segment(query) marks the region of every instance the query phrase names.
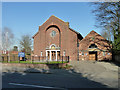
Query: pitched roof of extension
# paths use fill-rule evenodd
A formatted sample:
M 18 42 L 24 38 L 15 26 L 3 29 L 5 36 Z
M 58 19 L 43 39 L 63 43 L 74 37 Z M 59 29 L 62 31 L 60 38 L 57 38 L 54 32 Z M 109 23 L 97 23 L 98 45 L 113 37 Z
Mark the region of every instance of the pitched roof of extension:
M 93 30 L 85 36 L 80 42 L 79 45 L 80 43 L 80 50 L 87 50 L 88 48 L 87 47 L 92 43 L 93 43 L 96 44 L 94 43 L 100 44 L 101 43 L 108 46 L 106 47 L 108 47 L 110 42 L 103 37 L 99 34 Z M 92 37 L 96 38 L 95 39 L 93 42 Z M 85 49 L 85 47 L 86 47 L 86 48 Z
M 98 33 L 93 30 L 87 34 L 80 42 L 80 43 L 84 42 L 84 41 L 88 36 L 89 35 L 93 33 L 95 33 L 99 35 Z M 101 36 L 101 35 L 100 34 L 100 36 Z
M 64 23 L 69 24 L 69 22 L 65 22 L 59 18 L 53 15 L 49 17 L 42 25 L 48 21 L 51 17 L 53 17 L 59 20 Z M 69 28 L 69 29 L 77 34 L 80 34 L 82 36 L 79 32 L 76 31 L 71 28 Z M 33 38 L 37 35 L 39 31 L 33 36 Z

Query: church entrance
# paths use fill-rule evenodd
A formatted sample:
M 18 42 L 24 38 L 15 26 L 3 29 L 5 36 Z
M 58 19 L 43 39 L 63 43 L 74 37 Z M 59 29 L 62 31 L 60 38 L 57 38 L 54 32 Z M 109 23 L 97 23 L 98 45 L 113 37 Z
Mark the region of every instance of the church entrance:
M 54 51 L 51 52 L 52 56 L 51 54 L 52 58 L 51 56 L 53 62 L 56 58 L 56 52 Z
M 56 60 L 60 59 L 60 50 L 46 50 L 46 54 L 47 60 L 54 61 L 58 61 Z
M 57 48 L 55 44 L 51 44 L 53 45 L 50 45 L 50 47 L 46 49 L 46 54 L 47 60 L 52 61 L 57 61 L 60 57 L 60 50 L 58 46 Z

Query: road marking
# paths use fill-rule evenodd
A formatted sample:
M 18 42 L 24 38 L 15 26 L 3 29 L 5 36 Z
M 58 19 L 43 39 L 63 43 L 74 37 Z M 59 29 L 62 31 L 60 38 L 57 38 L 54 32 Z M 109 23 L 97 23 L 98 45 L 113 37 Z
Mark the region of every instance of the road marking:
M 26 86 L 34 87 L 43 88 L 47 88 L 60 89 L 65 89 L 63 88 L 53 87 L 45 86 L 33 85 L 25 84 L 13 83 L 9 83 L 9 84 L 13 85 Z

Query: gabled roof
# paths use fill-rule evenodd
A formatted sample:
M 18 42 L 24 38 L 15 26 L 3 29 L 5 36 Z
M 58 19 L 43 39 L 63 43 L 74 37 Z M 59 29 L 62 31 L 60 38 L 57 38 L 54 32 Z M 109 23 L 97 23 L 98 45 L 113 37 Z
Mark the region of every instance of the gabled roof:
M 77 34 L 81 34 L 80 33 L 76 31 L 71 28 L 69 28 L 69 29 Z
M 102 36 L 98 34 L 98 33 L 93 30 L 85 36 L 80 42 L 81 44 L 89 35 L 94 33 L 95 35 L 95 33 L 102 37 Z
M 49 17 L 42 25 L 46 23 L 46 22 L 50 20 L 50 18 L 54 17 L 55 18 L 59 20 L 64 23 L 69 25 L 69 22 L 65 22 L 59 18 L 53 15 Z M 77 34 L 80 34 L 82 36 L 79 32 L 76 31 L 71 28 L 69 28 L 69 29 Z M 33 36 L 33 38 L 37 35 L 39 31 Z
M 51 15 L 41 26 L 43 25 L 52 18 L 55 18 L 64 23 L 66 23 L 64 21 L 57 17 L 53 15 Z
M 49 18 L 54 17 L 65 23 L 63 20 L 53 15 Z
M 39 32 L 39 31 L 32 37 L 33 39 Z

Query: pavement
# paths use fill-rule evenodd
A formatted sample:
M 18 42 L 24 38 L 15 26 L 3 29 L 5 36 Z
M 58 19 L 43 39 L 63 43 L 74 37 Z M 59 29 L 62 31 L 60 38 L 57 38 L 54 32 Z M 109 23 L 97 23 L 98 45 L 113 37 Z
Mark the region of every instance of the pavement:
M 120 68 L 116 65 L 112 63 L 106 62 L 90 61 L 78 61 L 74 62 L 71 62 L 71 63 L 73 66 L 73 70 L 77 73 L 81 73 L 83 77 L 86 77 L 91 80 L 101 83 L 110 87 L 111 88 L 118 88 L 118 68 Z

